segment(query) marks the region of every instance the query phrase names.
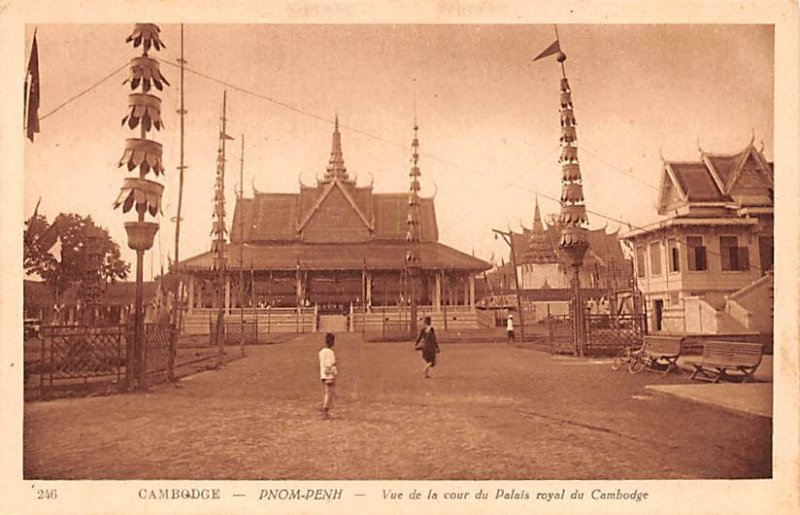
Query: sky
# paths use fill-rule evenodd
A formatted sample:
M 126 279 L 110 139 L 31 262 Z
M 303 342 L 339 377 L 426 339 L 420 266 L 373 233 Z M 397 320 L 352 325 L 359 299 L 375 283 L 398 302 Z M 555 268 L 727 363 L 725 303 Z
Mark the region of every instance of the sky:
M 299 181 L 310 185 L 323 174 L 329 157 L 334 114 L 339 114 L 345 165 L 361 186 L 374 181 L 375 192 L 407 192 L 415 114 L 419 125 L 422 196 L 435 195 L 440 242 L 484 259 L 509 257 L 504 242 L 493 238 L 492 229 L 530 227 L 537 196 L 543 214 L 557 213 L 560 191 L 559 144 L 559 65 L 552 56 L 535 62 L 531 59 L 554 40 L 553 25 L 223 25 L 186 24 L 185 31 L 186 166 L 180 256 L 184 259 L 209 250 L 215 161 L 223 90 L 227 89 L 229 145 L 225 185 L 230 227 L 241 164 L 241 141 L 244 134 L 244 194 L 251 197 L 253 183 L 259 191 L 297 192 Z M 662 160 L 698 160 L 698 145 L 710 153 L 740 152 L 752 138 L 773 159 L 773 28 L 767 25 L 560 25 L 559 31 L 578 124 L 578 145 L 591 228 L 616 229 L 623 222 L 640 225 L 656 220 L 655 204 Z M 52 220 L 60 211 L 92 216 L 121 246 L 125 260 L 135 262 L 122 225 L 134 217 L 111 208 L 127 171 L 116 166 L 128 137 L 138 136 L 120 123 L 127 110 L 127 67 L 78 98 L 53 111 L 141 53 L 124 42 L 132 25 L 39 24 L 37 28 L 41 81 L 41 133 L 25 145 L 23 217 L 29 217 L 41 196 L 40 212 Z M 179 161 L 179 70 L 174 66 L 180 54 L 180 25 L 163 23 L 161 36 L 168 48 L 151 54 L 163 60 L 162 72 L 172 84 L 161 95 L 165 128 L 148 136 L 164 144 L 164 213 L 155 246 L 145 259 L 145 278 L 167 265 L 167 254 L 173 256 Z M 26 26 L 27 53 L 35 26 Z

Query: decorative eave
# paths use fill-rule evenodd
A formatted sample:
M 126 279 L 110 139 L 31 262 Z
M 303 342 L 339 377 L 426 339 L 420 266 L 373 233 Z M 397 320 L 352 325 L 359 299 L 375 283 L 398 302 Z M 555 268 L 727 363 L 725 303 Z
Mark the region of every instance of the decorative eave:
M 730 217 L 710 218 L 677 217 L 653 223 L 643 227 L 634 229 L 620 236 L 620 240 L 631 240 L 644 235 L 659 232 L 674 227 L 692 227 L 696 226 L 705 227 L 711 226 L 715 227 L 734 226 L 754 226 L 759 223 L 757 219 L 753 218 L 734 218 Z
M 364 225 L 370 232 L 374 231 L 374 221 L 370 222 L 362 212 L 355 201 L 346 189 L 341 185 L 338 177 L 333 177 L 325 187 L 324 191 L 317 199 L 314 204 L 304 216 L 296 228 L 297 232 L 302 231 L 312 218 L 318 211 L 322 203 L 330 194 L 334 187 L 338 187 L 350 205 L 356 212 Z
M 673 184 L 681 196 L 681 200 L 685 202 L 688 201 L 688 192 L 684 190 L 680 182 L 677 178 L 676 174 L 672 167 L 672 163 L 668 161 L 665 164 L 665 170 Z

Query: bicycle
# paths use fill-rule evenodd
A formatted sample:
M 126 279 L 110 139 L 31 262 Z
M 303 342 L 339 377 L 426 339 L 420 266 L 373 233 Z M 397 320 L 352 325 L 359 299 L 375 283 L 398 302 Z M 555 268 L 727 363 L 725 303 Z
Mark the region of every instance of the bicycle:
M 612 364 L 612 370 L 618 370 L 624 366 L 628 366 L 633 358 L 633 354 L 636 352 L 631 345 L 626 345 L 614 358 Z
M 648 351 L 641 347 L 635 349 L 631 346 L 627 346 L 614 357 L 612 364 L 612 370 L 618 370 L 626 365 L 630 374 L 638 374 L 648 367 L 653 360 Z

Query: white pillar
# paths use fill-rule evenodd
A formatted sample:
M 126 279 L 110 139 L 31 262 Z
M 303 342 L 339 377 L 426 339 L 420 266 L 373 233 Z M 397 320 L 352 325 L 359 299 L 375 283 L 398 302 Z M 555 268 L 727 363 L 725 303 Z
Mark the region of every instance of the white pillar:
M 365 306 L 371 306 L 372 300 L 372 272 L 366 272 L 366 287 L 365 298 L 364 303 L 365 301 Z
M 194 310 L 194 275 L 189 276 L 188 290 L 187 313 L 188 315 L 192 315 Z
M 469 304 L 474 310 L 475 306 L 475 276 L 472 274 L 470 274 L 469 279 Z
M 434 288 L 433 297 L 434 309 L 437 313 L 441 310 L 442 294 L 442 272 L 436 270 L 434 278 Z

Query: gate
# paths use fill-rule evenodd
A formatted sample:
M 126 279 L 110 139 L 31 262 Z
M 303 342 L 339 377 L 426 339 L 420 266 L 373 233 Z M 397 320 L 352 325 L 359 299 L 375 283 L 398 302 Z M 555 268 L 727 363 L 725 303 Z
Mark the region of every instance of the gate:
M 587 341 L 586 346 L 586 354 L 597 356 L 613 356 L 627 345 L 636 348 L 642 346 L 643 336 L 646 332 L 646 316 L 643 314 L 605 315 L 589 315 L 585 317 Z
M 573 354 L 575 350 L 573 317 L 569 315 L 551 315 L 546 318 L 548 334 L 548 341 L 551 352 L 555 354 Z
M 594 356 L 612 356 L 626 346 L 638 347 L 642 345 L 643 336 L 646 332 L 646 316 L 642 314 L 606 315 L 584 315 L 586 342 L 584 354 Z M 559 315 L 547 317 L 548 342 L 550 351 L 556 354 L 576 354 L 574 331 L 574 317 L 570 315 Z

